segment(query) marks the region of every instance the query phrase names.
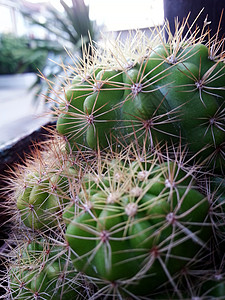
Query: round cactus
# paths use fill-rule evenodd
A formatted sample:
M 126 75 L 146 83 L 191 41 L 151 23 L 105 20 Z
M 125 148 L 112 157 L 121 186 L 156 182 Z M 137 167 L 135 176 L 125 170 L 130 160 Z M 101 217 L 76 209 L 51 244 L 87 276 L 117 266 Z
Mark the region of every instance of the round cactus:
M 169 281 L 176 290 L 176 285 L 173 275 L 184 267 L 187 262 L 191 262 L 200 249 L 205 247 L 211 235 L 211 229 L 207 222 L 209 206 L 207 198 L 195 189 L 195 183 L 191 172 L 181 168 L 178 163 L 167 161 L 163 162 L 155 157 L 136 157 L 131 159 L 127 155 L 118 157 L 102 159 L 97 169 L 87 174 L 82 180 L 76 204 L 71 203 L 64 212 L 64 220 L 67 225 L 66 238 L 72 250 L 72 258 L 75 268 L 89 276 L 98 278 L 116 284 L 125 286 L 130 293 L 147 295 L 160 285 Z
M 81 287 L 81 277 L 74 269 L 68 257 L 66 248 L 50 245 L 42 240 L 42 241 L 36 240 L 22 246 L 22 248 L 16 248 L 18 258 L 12 262 L 9 269 L 10 291 L 10 299 L 44 299 L 48 300 L 53 299 L 59 300 L 76 299 L 85 299 L 85 289 Z
M 112 144 L 122 136 L 127 141 L 135 139 L 153 146 L 158 143 L 170 142 L 177 143 L 181 139 L 183 145 L 188 145 L 189 150 L 196 155 L 202 162 L 207 163 L 213 168 L 221 171 L 224 167 L 224 156 L 225 122 L 224 116 L 225 106 L 225 69 L 223 54 L 219 55 L 215 49 L 216 40 L 211 39 L 207 45 L 203 45 L 199 39 L 195 39 L 195 35 L 181 39 L 183 27 L 179 31 L 180 36 L 170 36 L 166 43 L 158 32 L 159 45 L 155 40 L 147 40 L 137 34 L 129 45 L 116 41 L 114 47 L 104 51 L 95 49 L 97 58 L 90 67 L 85 65 L 84 69 L 75 70 L 76 75 L 71 84 L 66 87 L 66 96 L 57 113 L 57 131 L 68 138 L 70 148 L 75 149 L 84 145 L 94 149 L 98 147 L 104 148 Z M 142 45 L 142 52 L 137 47 L 138 43 Z
M 63 175 L 58 175 L 52 174 L 51 178 L 49 173 L 45 176 L 41 176 L 37 173 L 29 173 L 25 178 L 25 185 L 24 190 L 19 196 L 16 203 L 21 215 L 21 218 L 25 225 L 34 229 L 39 229 L 43 227 L 52 227 L 57 224 L 57 220 L 56 216 L 59 215 L 62 210 L 63 205 L 68 201 L 66 194 L 60 194 L 59 190 L 63 190 L 63 186 L 68 184 L 68 177 L 64 177 Z
M 23 165 L 17 167 L 17 168 L 13 173 L 14 177 L 11 181 L 10 185 L 13 190 L 10 201 L 9 207 L 13 207 L 14 213 L 19 211 L 19 216 L 25 225 L 33 229 L 49 228 L 57 225 L 60 220 L 63 208 L 70 199 L 69 190 L 70 192 L 70 187 L 76 180 L 77 172 L 75 169 L 72 159 L 69 159 L 57 139 L 52 139 L 44 148 L 35 150 L 32 157 L 26 160 Z M 15 203 L 17 208 L 15 211 Z

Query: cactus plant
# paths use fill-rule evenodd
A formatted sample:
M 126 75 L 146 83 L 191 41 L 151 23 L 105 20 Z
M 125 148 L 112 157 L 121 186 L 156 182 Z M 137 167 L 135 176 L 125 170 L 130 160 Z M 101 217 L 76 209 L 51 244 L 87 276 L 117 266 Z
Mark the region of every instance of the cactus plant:
M 96 58 L 92 65 L 82 65 L 75 70 L 75 76 L 70 84 L 66 86 L 65 97 L 57 113 L 57 131 L 66 136 L 72 149 L 84 144 L 94 149 L 99 146 L 103 149 L 117 139 L 118 135 L 123 135 L 127 140 L 138 139 L 139 142 L 144 141 L 153 146 L 157 143 L 166 141 L 175 143 L 182 139 L 183 144 L 187 144 L 192 153 L 196 153 L 201 161 L 207 162 L 215 169 L 223 170 L 224 164 L 224 151 L 225 129 L 224 110 L 225 84 L 224 53 L 219 54 L 218 49 L 221 45 L 214 36 L 206 44 L 202 44 L 208 32 L 202 34 L 201 38 L 196 37 L 198 30 L 191 34 L 189 38 L 185 35 L 182 39 L 182 33 L 186 24 L 182 24 L 177 30 L 174 36 L 169 35 L 169 39 L 165 41 L 161 32 L 153 39 L 149 40 L 138 33 L 131 42 L 123 44 L 117 40 L 112 47 L 104 51 L 96 50 Z M 142 45 L 141 51 L 137 45 Z M 169 33 L 169 24 L 166 29 Z M 192 25 L 189 30 L 191 32 Z
M 29 241 L 23 245 L 18 247 L 14 250 L 16 254 L 16 259 L 12 260 L 9 271 L 10 284 L 9 289 L 10 295 L 12 299 L 61 299 L 63 294 L 63 299 L 85 299 L 85 290 L 82 291 L 82 285 L 81 287 L 82 277 L 74 269 L 68 259 L 68 250 L 64 247 L 50 244 L 43 240 L 37 240 L 33 241 Z
M 71 203 L 64 213 L 64 218 L 67 225 L 66 238 L 72 250 L 72 258 L 75 268 L 91 276 L 116 284 L 125 286 L 130 293 L 147 295 L 160 285 L 169 280 L 172 285 L 176 290 L 176 284 L 173 279 L 173 275 L 195 256 L 202 247 L 206 247 L 208 241 L 211 236 L 211 230 L 208 221 L 209 202 L 207 198 L 196 190 L 192 171 L 183 170 L 177 162 L 164 161 L 154 156 L 138 158 L 134 156 L 130 160 L 129 151 L 124 156 L 104 159 L 99 163 L 98 169 L 88 173 L 81 181 L 81 187 L 78 196 L 78 204 Z
M 51 143 L 40 151 L 41 150 L 36 149 L 30 158 L 26 160 L 26 163 L 17 167 L 13 174 L 14 175 L 10 186 L 13 192 L 11 193 L 10 202 L 13 206 L 16 205 L 18 209 L 13 208 L 13 211 L 17 213 L 19 211 L 19 216 L 25 225 L 34 229 L 48 228 L 53 227 L 59 222 L 63 207 L 70 198 L 68 194 L 69 190 L 69 185 L 76 180 L 76 171 L 71 160 L 68 159 L 64 154 L 62 141 L 53 138 Z
M 13 238 L 6 241 L 10 247 L 6 264 L 7 268 L 3 285 L 8 299 L 53 299 L 58 300 L 77 299 L 102 300 L 187 299 L 223 297 L 224 289 L 223 275 L 224 257 L 224 182 L 222 177 L 224 164 L 224 141 L 225 79 L 223 41 L 218 41 L 216 36 L 212 37 L 203 45 L 209 33 L 204 27 L 201 36 L 197 38 L 199 29 L 193 30 L 195 24 L 190 25 L 187 36 L 182 34 L 187 24 L 187 19 L 177 29 L 175 35 L 171 35 L 168 22 L 163 29 L 168 31 L 169 38 L 166 42 L 158 28 L 150 40 L 138 30 L 136 35 L 124 42 L 117 40 L 105 49 L 93 47 L 91 60 L 88 56 L 65 69 L 74 73 L 67 80 L 55 111 L 57 123 L 50 140 L 38 146 L 22 165 L 18 165 L 9 178 L 9 199 L 4 208 L 11 216 Z M 222 275 L 215 277 L 219 270 Z

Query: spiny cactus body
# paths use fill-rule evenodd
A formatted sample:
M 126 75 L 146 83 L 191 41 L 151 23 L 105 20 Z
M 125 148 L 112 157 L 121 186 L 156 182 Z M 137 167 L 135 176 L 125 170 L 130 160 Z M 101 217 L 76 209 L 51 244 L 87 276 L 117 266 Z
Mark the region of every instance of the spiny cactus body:
M 68 178 L 75 175 L 75 171 L 70 167 L 70 174 L 63 175 L 55 174 L 45 174 L 31 173 L 26 176 L 24 181 L 25 183 L 24 191 L 20 193 L 17 199 L 17 207 L 20 212 L 22 220 L 26 226 L 30 227 L 34 229 L 39 229 L 45 227 L 54 227 L 57 223 L 56 215 L 59 214 L 66 202 L 68 202 Z
M 124 158 L 106 159 L 102 161 L 97 170 L 87 174 L 83 179 L 76 203 L 71 203 L 64 213 L 64 220 L 67 225 L 66 238 L 72 250 L 72 258 L 75 268 L 90 276 L 95 277 L 116 284 L 125 286 L 131 292 L 137 295 L 142 294 L 147 295 L 163 283 L 169 281 L 175 289 L 177 287 L 172 276 L 190 262 L 200 249 L 205 247 L 211 235 L 211 230 L 208 221 L 209 204 L 207 198 L 195 189 L 195 184 L 191 172 L 182 170 L 177 163 L 167 162 L 160 163 L 156 158 L 130 160 L 126 155 Z
M 62 141 L 57 139 L 52 138 L 47 145 L 42 145 L 40 150 L 36 148 L 31 157 L 27 158 L 25 162 L 17 167 L 13 172 L 10 184 L 11 191 L 10 192 L 9 202 L 6 206 L 13 219 L 17 213 L 19 219 L 21 219 L 25 225 L 33 229 L 45 229 L 54 228 L 60 221 L 63 208 L 70 199 L 70 185 L 73 185 L 77 177 L 77 171 L 74 167 L 72 159 L 69 159 L 65 152 Z
M 10 291 L 11 299 L 18 299 L 22 300 L 29 299 L 44 299 L 48 300 L 53 299 L 79 299 L 79 295 L 81 295 L 80 279 L 78 274 L 69 261 L 63 247 L 49 245 L 43 241 L 38 240 L 24 245 L 20 248 L 16 249 L 18 255 L 17 259 L 12 261 L 9 272 L 10 284 Z
M 12 299 L 30 299 L 38 294 L 44 299 L 66 299 L 75 295 L 79 299 L 109 299 L 117 297 L 122 300 L 153 298 L 166 299 L 161 293 L 170 295 L 170 299 L 188 299 L 189 293 L 180 282 L 184 269 L 203 264 L 205 259 L 214 255 L 211 246 L 218 233 L 216 227 L 221 221 L 216 219 L 216 209 L 222 209 L 222 205 L 217 205 L 213 193 L 203 188 L 199 191 L 195 176 L 198 174 L 198 167 L 189 166 L 185 159 L 185 152 L 180 149 L 169 149 L 166 157 L 160 148 L 152 153 L 141 146 L 131 145 L 121 149 L 119 153 L 113 152 L 92 153 L 83 151 L 72 158 L 63 150 L 59 165 L 63 162 L 63 172 L 54 166 L 56 177 L 63 174 L 63 184 L 60 189 L 63 202 L 58 211 L 53 213 L 48 207 L 36 218 L 44 223 L 44 227 L 35 227 L 26 222 L 23 213 L 17 213 L 13 230 L 16 237 L 16 225 L 24 223 L 19 233 L 20 239 L 29 236 L 32 242 L 25 246 L 16 242 L 19 255 L 10 262 L 8 277 Z M 56 287 L 58 264 L 61 272 L 65 265 L 67 278 L 61 285 L 66 291 L 60 289 L 58 293 L 52 294 Z M 18 182 L 13 185 L 17 191 L 25 170 L 31 171 L 30 161 L 19 175 Z M 46 184 L 49 185 L 52 173 L 48 172 Z M 68 172 L 72 165 L 76 172 Z M 221 255 L 218 244 L 216 250 Z M 40 260 L 46 262 L 41 266 Z M 83 159 L 88 156 L 89 162 Z M 51 282 L 51 271 L 54 277 Z M 45 157 L 45 152 L 39 157 Z M 220 211 L 221 218 L 224 213 Z M 14 210 L 17 209 L 14 202 Z M 52 295 L 56 298 L 48 298 Z
M 225 121 L 224 117 L 225 107 L 225 70 L 223 51 L 219 56 L 214 49 L 220 43 L 215 39 L 210 39 L 207 45 L 202 45 L 205 35 L 199 39 L 195 38 L 197 33 L 193 33 L 189 38 L 181 38 L 184 27 L 180 27 L 174 37 L 170 36 L 168 41 L 163 41 L 162 33 L 158 33 L 160 44 L 144 39 L 137 34 L 134 41 L 130 41 L 130 45 L 123 45 L 119 40 L 115 43 L 114 48 L 107 49 L 101 56 L 101 50 L 97 51 L 96 56 L 101 58 L 94 61 L 90 66 L 86 65 L 75 70 L 76 75 L 71 85 L 66 86 L 65 100 L 58 111 L 57 128 L 58 132 L 66 136 L 72 149 L 85 145 L 95 149 L 99 146 L 104 149 L 122 136 L 127 141 L 135 139 L 153 146 L 159 142 L 177 142 L 181 139 L 183 144 L 188 145 L 189 150 L 197 155 L 201 161 L 207 162 L 215 169 L 223 170 L 224 162 Z M 143 50 L 139 51 L 137 44 L 142 44 Z M 130 47 L 129 52 L 126 47 Z

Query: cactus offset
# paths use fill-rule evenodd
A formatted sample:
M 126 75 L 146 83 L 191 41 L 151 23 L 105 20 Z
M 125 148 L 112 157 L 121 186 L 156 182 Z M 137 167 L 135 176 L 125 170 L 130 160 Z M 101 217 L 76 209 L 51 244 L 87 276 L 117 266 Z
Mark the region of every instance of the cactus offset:
M 48 145 L 42 146 L 42 150 L 38 149 L 38 148 L 33 152 L 31 157 L 26 159 L 24 163 L 16 168 L 12 175 L 10 186 L 13 192 L 11 194 L 7 208 L 12 215 L 19 215 L 25 225 L 34 229 L 48 228 L 56 226 L 60 219 L 63 208 L 70 199 L 69 191 L 70 189 L 69 185 L 73 184 L 76 179 L 77 172 L 74 167 L 71 159 L 66 154 L 65 150 L 63 150 L 63 143 L 57 139 L 53 138 L 46 144 Z M 17 208 L 15 210 L 15 204 Z
M 10 299 L 50 299 L 85 299 L 85 290 L 81 287 L 82 277 L 79 273 L 75 271 L 68 258 L 68 251 L 65 247 L 52 245 L 43 240 L 37 240 L 33 241 L 29 241 L 27 244 L 18 247 L 14 250 L 16 258 L 11 263 L 9 267 L 10 288 L 9 292 L 11 297 Z

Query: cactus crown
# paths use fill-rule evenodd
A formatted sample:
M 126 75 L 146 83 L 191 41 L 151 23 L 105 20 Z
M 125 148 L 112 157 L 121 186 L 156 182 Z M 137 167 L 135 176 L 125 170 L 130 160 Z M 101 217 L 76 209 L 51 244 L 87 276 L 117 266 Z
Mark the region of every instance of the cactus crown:
M 65 87 L 64 98 L 60 100 L 59 106 L 56 110 L 58 132 L 68 139 L 68 148 L 72 151 L 86 147 L 104 149 L 117 142 L 121 136 L 128 143 L 135 139 L 140 143 L 146 144 L 152 148 L 159 143 L 178 143 L 181 138 L 192 154 L 196 154 L 203 164 L 220 173 L 223 172 L 224 162 L 224 127 L 224 78 L 225 74 L 224 63 L 224 53 L 217 35 L 210 37 L 206 21 L 200 35 L 199 27 L 194 29 L 195 23 L 189 26 L 187 34 L 182 34 L 188 25 L 188 18 L 180 24 L 177 22 L 174 36 L 171 33 L 168 21 L 161 30 L 156 28 L 149 39 L 144 33 L 138 31 L 134 36 L 130 35 L 123 43 L 119 38 L 113 41 L 105 40 L 104 48 L 98 47 L 93 49 L 94 56 L 76 65 L 70 84 Z M 169 36 L 166 42 L 164 36 L 165 30 Z

